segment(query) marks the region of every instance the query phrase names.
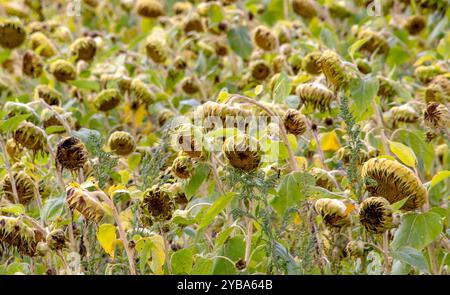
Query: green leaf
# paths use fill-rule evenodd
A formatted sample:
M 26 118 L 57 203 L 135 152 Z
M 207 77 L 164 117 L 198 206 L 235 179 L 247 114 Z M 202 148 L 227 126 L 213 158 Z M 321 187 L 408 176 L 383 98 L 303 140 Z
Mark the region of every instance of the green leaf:
M 0 52 L 0 64 L 2 64 L 10 57 L 11 51 L 10 49 L 4 49 L 4 50 Z
M 395 66 L 396 65 L 400 65 L 405 64 L 410 60 L 412 56 L 410 52 L 406 50 L 401 46 L 397 44 L 394 47 L 390 48 L 388 56 L 386 60 L 386 62 L 391 68 Z
M 189 181 L 184 188 L 185 190 L 186 197 L 189 198 L 193 196 L 209 174 L 210 170 L 209 166 L 206 164 L 199 164 L 195 169 L 193 176 L 191 177 Z
M 203 217 L 200 224 L 199 225 L 199 230 L 208 226 L 211 222 L 232 200 L 236 194 L 237 193 L 231 192 L 229 192 L 219 197 L 208 210 Z
M 57 133 L 65 131 L 65 130 L 64 126 L 55 125 L 51 125 L 53 126 L 50 126 L 45 129 L 45 133 L 50 135 L 51 134 Z
M 142 156 L 141 153 L 140 153 L 134 152 L 136 153 L 132 153 L 128 158 L 128 162 L 129 168 L 130 170 L 134 170 L 139 164 L 141 161 Z
M 87 90 L 96 91 L 100 91 L 100 86 L 99 82 L 90 80 L 77 80 L 70 82 L 70 84 L 78 88 Z
M 194 275 L 207 275 L 212 274 L 213 268 L 213 260 L 206 258 L 200 257 L 196 259 L 191 274 Z
M 220 6 L 216 4 L 209 6 L 208 14 L 211 24 L 218 23 L 222 21 L 224 17 Z
M 13 275 L 17 273 L 25 274 L 29 274 L 30 272 L 30 266 L 26 263 L 14 262 L 7 266 L 6 273 L 8 275 Z
M 233 226 L 230 226 L 221 231 L 216 237 L 215 242 L 215 246 L 216 248 L 219 247 L 225 243 L 225 242 L 229 237 L 232 232 L 233 232 L 234 228 Z
M 45 203 L 40 213 L 41 219 L 47 221 L 51 221 L 55 219 L 56 217 L 61 216 L 62 213 L 64 209 L 65 195 L 64 193 L 62 196 L 56 198 L 48 199 Z
M 393 211 L 397 211 L 400 210 L 407 201 L 409 198 L 410 197 L 406 197 L 399 201 L 394 203 L 394 204 L 391 205 Z
M 426 169 L 430 169 L 433 164 L 434 160 L 434 148 L 433 144 L 425 142 L 425 138 L 422 135 L 422 131 L 414 131 L 403 129 L 399 129 L 394 133 L 396 133 L 395 138 L 391 139 L 402 143 L 412 148 L 414 152 L 417 157 L 418 162 L 418 166 L 420 170 Z
M 9 205 L 2 207 L 0 207 L 0 212 L 2 212 L 17 215 L 24 214 L 25 212 L 25 207 L 21 204 L 9 204 Z
M 176 251 L 172 256 L 171 263 L 172 261 L 172 266 L 173 274 L 190 274 L 192 270 L 193 266 L 193 257 L 192 250 L 190 249 L 183 249 Z
M 116 242 L 116 228 L 114 225 L 110 224 L 101 224 L 97 232 L 97 238 L 100 244 L 107 254 L 112 258 L 114 258 Z
M 433 212 L 428 212 L 426 213 L 409 213 L 403 216 L 400 227 L 396 232 L 392 245 L 393 249 L 396 250 L 403 246 L 410 246 L 418 250 L 421 250 L 437 238 L 442 231 L 443 228 L 441 215 Z
M 412 149 L 409 147 L 399 142 L 391 141 L 389 141 L 389 145 L 392 152 L 398 157 L 401 162 L 410 167 L 416 169 L 417 163 L 417 159 Z
M 227 241 L 219 250 L 220 256 L 228 257 L 232 261 L 236 261 L 243 258 L 245 253 L 245 244 L 244 240 L 242 236 L 235 236 Z M 216 258 L 214 262 L 214 269 L 213 274 L 216 275 L 231 275 L 236 273 L 236 270 L 234 264 L 231 264 L 230 261 L 226 260 L 222 258 Z
M 402 262 L 406 263 L 424 273 L 429 273 L 427 262 L 425 258 L 421 252 L 411 247 L 407 246 L 403 246 L 396 250 L 391 252 L 392 257 Z
M 274 103 L 284 103 L 284 102 L 289 95 L 291 90 L 291 83 L 289 78 L 283 70 L 275 82 L 272 95 Z
M 337 41 L 337 37 L 336 34 L 331 31 L 327 28 L 326 27 L 322 27 L 320 34 L 320 38 L 323 43 L 329 48 L 334 49 L 336 48 Z
M 30 116 L 30 114 L 24 114 L 22 115 L 16 115 L 0 123 L 0 130 L 5 133 L 12 132 L 13 132 L 18 128 L 20 124 Z
M 435 175 L 434 175 L 431 181 L 430 189 L 442 181 L 449 177 L 450 177 L 450 171 L 448 170 L 442 170 L 444 171 L 440 171 Z
M 238 55 L 244 59 L 248 59 L 253 51 L 253 47 L 252 43 L 247 27 L 243 26 L 239 26 L 241 27 L 232 28 L 228 31 L 227 36 L 229 44 L 232 50 Z
M 357 122 L 364 120 L 368 118 L 373 114 L 373 110 L 372 103 L 378 91 L 379 87 L 379 83 L 377 78 L 372 76 L 367 76 L 360 79 L 353 79 L 350 83 L 350 92 L 353 100 L 353 104 L 351 105 L 350 109 L 355 118 Z
M 365 38 L 358 40 L 351 45 L 348 50 L 348 52 L 351 58 L 353 59 L 354 57 L 354 53 L 363 45 L 370 39 L 368 38 Z

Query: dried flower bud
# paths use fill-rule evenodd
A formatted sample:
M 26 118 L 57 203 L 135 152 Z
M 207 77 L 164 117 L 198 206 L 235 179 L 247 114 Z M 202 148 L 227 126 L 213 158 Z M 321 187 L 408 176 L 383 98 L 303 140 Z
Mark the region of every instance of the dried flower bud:
M 401 209 L 407 211 L 417 209 L 425 203 L 428 197 L 426 189 L 414 173 L 408 168 L 396 161 L 383 158 L 373 158 L 364 163 L 361 172 L 361 176 L 364 178 L 370 178 L 376 182 L 367 181 L 366 188 L 372 196 L 379 196 L 384 198 L 392 204 L 408 197 L 408 199 Z
M 147 56 L 153 60 L 153 62 L 158 63 L 164 63 L 167 57 L 166 56 L 166 52 L 164 48 L 163 42 L 161 40 L 153 38 L 148 38 L 145 45 Z
M 33 52 L 32 51 L 28 51 L 24 54 L 22 62 L 22 73 L 32 78 L 36 78 L 40 76 L 42 74 L 44 65 L 40 57 Z
M 0 46 L 9 49 L 17 48 L 24 43 L 26 36 L 26 31 L 21 22 L 12 20 L 8 20 L 0 23 Z
M 62 98 L 62 96 L 59 92 L 52 88 L 46 85 L 39 85 L 35 88 L 34 93 L 35 100 L 36 99 L 40 99 L 44 100 L 47 104 L 51 105 L 59 106 L 61 102 Z
M 247 135 L 240 134 L 233 136 L 226 139 L 223 145 L 222 150 L 229 162 L 234 168 L 249 172 L 254 170 L 258 168 L 261 162 L 261 154 L 260 147 L 258 141 L 254 138 Z
M 420 15 L 414 15 L 409 17 L 406 21 L 404 25 L 404 29 L 410 33 L 412 35 L 416 35 L 420 33 L 426 26 L 426 20 L 424 16 Z
M 66 243 L 66 239 L 64 231 L 60 229 L 56 229 L 49 233 L 46 238 L 46 242 L 50 249 L 56 251 L 62 250 L 65 247 Z
M 136 146 L 136 145 L 135 141 L 132 135 L 127 132 L 121 131 L 115 131 L 110 135 L 109 139 L 108 144 L 110 148 L 114 153 L 118 155 L 125 156 L 131 153 L 135 150 Z
M 252 77 L 257 80 L 263 80 L 267 78 L 270 75 L 271 71 L 269 66 L 268 63 L 263 60 L 259 60 L 254 62 L 250 65 Z
M 293 109 L 289 109 L 286 113 L 283 119 L 283 122 L 287 132 L 293 134 L 297 136 L 303 134 L 306 130 L 307 119 L 306 118 L 300 111 Z
M 317 186 L 324 188 L 330 191 L 333 191 L 336 187 L 332 177 L 326 170 L 317 167 L 313 167 L 310 172 L 312 176 L 314 176 L 316 183 Z
M 164 190 L 156 185 L 144 192 L 144 196 L 140 206 L 141 212 L 144 216 L 155 222 L 162 221 L 170 220 L 175 209 L 175 205 L 174 201 L 168 192 Z
M 59 59 L 59 60 L 54 61 L 50 66 L 50 72 L 52 73 L 56 80 L 63 83 L 68 81 L 75 80 L 77 75 L 75 67 L 70 63 L 67 61 Z
M 360 208 L 359 215 L 361 224 L 365 227 L 368 232 L 380 234 L 393 227 L 393 212 L 391 207 L 389 203 L 385 198 L 381 197 L 369 197 L 360 204 Z
M 96 43 L 93 38 L 89 37 L 83 37 L 76 40 L 71 44 L 70 49 L 72 55 L 77 57 L 77 60 L 91 61 L 94 57 L 96 53 L 97 49 L 97 47 Z
M 350 241 L 347 245 L 345 249 L 345 252 L 347 256 L 351 257 L 360 258 L 364 256 L 365 249 L 365 245 L 364 241 L 358 240 L 356 241 Z
M 55 46 L 51 40 L 44 34 L 41 32 L 34 32 L 30 37 L 30 48 L 33 50 L 37 51 L 38 54 L 43 57 L 48 58 L 52 57 L 57 54 L 57 50 Z
M 333 84 L 337 89 L 344 85 L 348 82 L 348 78 L 343 64 L 339 56 L 333 51 L 329 50 L 323 52 L 319 60 L 319 64 L 323 73 L 329 82 Z
M 72 126 L 74 125 L 74 123 L 72 117 L 68 116 L 62 108 L 58 107 L 53 107 L 53 109 L 52 110 L 48 109 L 47 108 L 42 111 L 41 116 L 41 120 L 43 123 L 44 128 L 46 129 L 51 126 L 63 126 L 62 122 L 58 119 L 58 116 L 54 113 L 56 113 Z M 63 133 L 66 131 L 63 129 L 60 131 L 55 131 L 55 133 Z
M 440 68 L 436 66 L 419 66 L 415 69 L 414 74 L 414 76 L 421 82 L 425 84 L 426 84 L 433 80 L 436 76 L 440 74 L 441 72 Z
M 255 30 L 253 36 L 254 41 L 257 46 L 262 49 L 266 51 L 269 51 L 274 50 L 277 44 L 276 37 L 270 29 L 264 26 L 258 26 Z
M 388 53 L 389 49 L 389 45 L 387 41 L 383 35 L 377 32 L 370 30 L 369 30 L 364 29 L 358 32 L 357 38 L 361 40 L 363 39 L 367 39 L 367 40 L 361 47 L 362 50 L 366 50 L 367 52 L 372 53 L 376 52 L 380 54 Z
M 196 80 L 195 77 L 191 76 L 187 77 L 185 77 L 181 82 L 181 86 L 183 90 L 186 94 L 192 94 L 196 93 L 199 89 L 199 85 L 198 85 Z
M 351 222 L 350 217 L 347 213 L 347 208 L 345 204 L 341 201 L 337 199 L 322 198 L 318 200 L 314 203 L 314 208 L 317 213 L 321 216 L 327 226 L 340 228 L 349 225 Z
M 321 68 L 319 62 L 319 61 L 321 57 L 321 53 L 319 52 L 311 52 L 304 57 L 302 61 L 302 69 L 308 73 L 312 75 L 317 75 L 321 73 Z
M 153 92 L 149 89 L 145 83 L 138 79 L 133 79 L 131 83 L 130 89 L 132 94 L 139 100 L 146 103 L 153 103 L 155 100 L 155 96 Z
M 14 140 L 22 146 L 35 152 L 44 150 L 46 146 L 46 135 L 42 129 L 29 122 L 24 121 L 20 125 L 14 133 Z
M 450 128 L 450 112 L 448 108 L 444 105 L 436 102 L 431 102 L 433 103 L 429 103 L 424 113 L 424 119 L 425 125 L 431 128 L 440 128 L 444 129 L 446 128 Z
M 188 12 L 192 9 L 192 3 L 191 3 L 187 1 L 182 1 L 184 2 L 177 2 L 173 4 L 173 8 L 174 14 L 178 15 L 187 13 Z
M 319 110 L 322 112 L 329 110 L 331 102 L 336 99 L 335 94 L 329 89 L 325 85 L 315 82 L 311 83 L 307 83 L 298 85 L 296 89 L 296 93 L 299 97 L 302 103 L 303 103 L 307 106 L 311 106 L 315 109 Z
M 391 108 L 393 124 L 394 128 L 399 123 L 415 123 L 419 120 L 419 116 L 415 110 L 410 105 L 406 104 L 404 105 L 393 107 Z
M 56 156 L 56 160 L 60 167 L 64 169 L 73 170 L 78 170 L 82 168 L 88 159 L 88 153 L 86 148 L 83 142 L 79 139 L 75 137 L 68 137 L 62 140 L 61 140 L 57 147 Z
M 122 95 L 120 93 L 117 89 L 106 89 L 99 93 L 95 98 L 93 102 L 94 105 L 97 110 L 105 112 L 109 111 L 117 107 L 120 103 L 122 99 Z
M 136 3 L 136 10 L 138 15 L 142 17 L 152 18 L 156 18 L 161 16 L 165 14 L 164 12 L 164 8 L 163 4 L 156 0 L 138 0 Z
M 179 156 L 173 161 L 171 171 L 178 177 L 182 179 L 187 179 L 191 177 L 194 169 L 193 164 L 193 162 L 191 158 L 187 156 Z
M 183 26 L 183 30 L 185 34 L 187 34 L 191 32 L 199 32 L 199 33 L 204 31 L 204 25 L 201 18 L 197 15 L 195 14 L 190 17 L 190 18 L 186 20 Z
M 42 235 L 38 233 L 38 231 L 29 226 L 19 219 L 14 217 L 0 216 L 0 244 L 8 247 L 12 247 L 17 249 L 22 255 L 35 256 L 37 244 L 43 240 Z
M 295 13 L 300 16 L 307 19 L 310 19 L 314 17 L 318 14 L 313 2 L 310 0 L 293 0 L 292 2 L 292 6 Z

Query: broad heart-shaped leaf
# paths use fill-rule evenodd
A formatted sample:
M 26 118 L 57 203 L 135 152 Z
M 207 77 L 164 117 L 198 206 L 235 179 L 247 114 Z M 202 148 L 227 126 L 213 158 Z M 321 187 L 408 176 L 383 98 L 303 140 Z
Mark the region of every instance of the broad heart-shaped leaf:
M 418 163 L 418 167 L 421 171 L 422 169 L 429 170 L 433 164 L 435 158 L 434 153 L 434 145 L 431 143 L 426 143 L 421 131 L 401 129 L 398 129 L 395 133 L 395 137 L 390 139 L 395 141 L 400 142 L 410 147 L 414 152 L 417 158 Z
M 199 230 L 208 226 L 213 219 L 230 203 L 236 194 L 235 192 L 229 192 L 218 198 L 208 210 L 203 217 L 198 228 Z
M 443 228 L 441 215 L 433 212 L 427 212 L 425 213 L 410 213 L 406 214 L 402 217 L 401 224 L 395 234 L 392 244 L 392 249 L 397 250 L 403 246 L 410 246 L 420 251 L 438 237 Z
M 291 83 L 289 78 L 283 70 L 278 77 L 275 82 L 275 86 L 274 86 L 272 95 L 274 103 L 283 103 L 288 96 L 289 96 L 291 89 Z
M 220 256 L 228 257 L 232 261 L 237 261 L 240 259 L 244 258 L 245 252 L 245 244 L 243 236 L 234 236 L 227 241 L 219 250 Z M 226 275 L 236 274 L 236 269 L 234 265 L 229 262 L 231 261 L 221 258 L 216 258 L 214 262 L 214 269 L 213 274 L 215 275 L 228 274 Z
M 421 252 L 414 248 L 407 246 L 403 246 L 396 250 L 391 252 L 392 257 L 398 260 L 408 264 L 416 268 L 420 271 L 424 273 L 429 273 L 429 269 L 425 258 Z
M 448 170 L 442 170 L 444 171 L 440 171 L 435 175 L 434 175 L 431 181 L 430 189 L 442 181 L 449 177 L 450 177 L 450 171 Z
M 45 203 L 40 212 L 41 219 L 47 221 L 51 221 L 55 219 L 57 217 L 61 215 L 64 209 L 65 197 L 66 199 L 65 192 L 64 194 L 60 196 L 55 198 L 47 199 Z
M 201 257 L 197 257 L 199 258 L 196 258 L 195 263 L 191 272 L 192 275 L 208 275 L 212 274 L 214 261 L 211 259 Z
M 173 274 L 190 274 L 192 270 L 193 264 L 193 254 L 191 249 L 182 249 L 177 251 L 173 254 L 171 259 L 172 267 Z
M 369 118 L 373 114 L 373 110 L 372 103 L 378 91 L 379 87 L 379 83 L 377 78 L 372 76 L 367 76 L 360 79 L 354 79 L 349 83 L 350 91 L 353 102 L 350 109 L 355 118 L 357 122 Z
M 313 176 L 309 174 L 301 172 L 291 172 L 283 177 L 277 191 L 278 193 L 272 201 L 271 204 L 275 211 L 282 216 L 283 216 L 287 208 L 296 204 L 302 199 L 306 197 L 310 187 L 314 185 L 315 181 Z
M 21 115 L 17 115 L 10 118 L 4 121 L 0 122 L 0 130 L 5 133 L 10 132 L 12 132 L 16 130 L 22 121 L 26 120 L 30 115 L 31 114 L 25 114 Z
M 412 149 L 409 147 L 401 143 L 392 141 L 389 141 L 389 145 L 392 152 L 399 158 L 401 162 L 410 167 L 416 169 L 417 163 L 417 159 Z
M 70 84 L 80 89 L 90 90 L 95 91 L 100 91 L 100 86 L 99 82 L 91 80 L 77 80 L 70 82 Z
M 116 243 L 116 228 L 114 225 L 110 224 L 101 224 L 97 232 L 97 238 L 100 244 L 107 254 L 112 258 L 114 258 L 114 255 Z
M 232 28 L 228 31 L 227 35 L 228 41 L 232 50 L 238 55 L 244 59 L 248 59 L 253 51 L 253 47 L 251 39 L 247 27 L 243 26 L 239 26 L 241 27 Z
M 196 168 L 193 175 L 188 182 L 185 187 L 185 193 L 187 198 L 191 198 L 196 192 L 208 175 L 210 170 L 209 166 L 206 164 L 199 164 Z

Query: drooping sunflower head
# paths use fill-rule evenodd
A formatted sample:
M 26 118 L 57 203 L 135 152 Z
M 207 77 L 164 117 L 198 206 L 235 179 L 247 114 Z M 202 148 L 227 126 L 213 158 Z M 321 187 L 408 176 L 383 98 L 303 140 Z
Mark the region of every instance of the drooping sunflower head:
M 130 89 L 132 94 L 139 100 L 146 103 L 153 103 L 155 100 L 155 95 L 149 87 L 143 82 L 139 79 L 133 79 L 131 82 Z
M 419 117 L 418 113 L 416 111 L 412 106 L 408 104 L 403 104 L 405 105 L 396 106 L 391 108 L 392 118 L 391 117 L 392 121 L 394 127 L 398 125 L 398 123 L 415 123 L 418 121 Z
M 173 199 L 169 193 L 160 187 L 156 185 L 145 191 L 143 199 L 140 206 L 141 211 L 144 216 L 155 222 L 162 221 L 170 220 L 175 209 L 175 203 Z
M 190 77 L 185 77 L 181 82 L 181 86 L 183 90 L 186 94 L 193 94 L 197 92 L 199 90 L 199 86 L 196 79 L 192 76 L 188 76 Z
M 284 125 L 288 133 L 289 133 L 293 134 L 297 136 L 302 134 L 306 132 L 306 127 L 307 125 L 306 118 L 300 111 L 293 109 L 289 109 L 285 114 L 283 120 Z
M 59 92 L 52 88 L 46 85 L 39 85 L 35 88 L 34 93 L 34 95 L 35 99 L 40 99 L 44 100 L 47 104 L 52 105 L 59 106 L 61 102 L 62 98 L 62 96 Z
M 192 9 L 192 3 L 191 3 L 187 1 L 181 1 L 183 2 L 178 2 L 174 3 L 173 8 L 173 10 L 174 14 L 178 15 L 187 13 L 189 11 Z
M 35 195 L 35 185 L 33 180 L 28 174 L 23 171 L 14 171 L 13 175 L 15 182 L 18 196 L 20 204 L 26 205 L 32 200 Z M 3 193 L 4 193 L 6 197 L 9 201 L 14 202 L 13 190 L 12 187 L 11 180 L 8 174 L 6 174 L 2 182 Z
M 360 204 L 359 215 L 360 220 L 361 224 L 365 227 L 368 232 L 380 234 L 384 232 L 389 229 L 393 226 L 393 212 L 391 207 L 389 201 L 382 197 L 369 197 Z
M 101 203 L 94 197 L 89 194 L 89 192 L 81 188 L 74 186 L 68 186 L 66 189 L 66 201 L 68 205 L 71 210 L 76 210 L 88 220 L 98 223 L 105 217 L 106 213 Z
M 12 49 L 18 47 L 24 43 L 26 36 L 26 31 L 24 27 L 20 21 L 12 20 L 8 20 L 0 23 L 0 46 L 8 49 Z
M 39 115 L 35 112 L 33 108 L 26 104 L 21 103 L 12 101 L 8 101 L 4 104 L 3 108 L 8 118 L 12 118 L 18 115 L 28 115 L 27 121 L 28 121 L 34 124 L 39 125 L 40 123 Z
M 164 63 L 167 57 L 163 42 L 159 39 L 157 39 L 152 37 L 147 39 L 145 46 L 146 52 L 148 57 L 156 63 Z
M 50 72 L 52 73 L 56 80 L 63 83 L 68 81 L 75 80 L 77 75 L 75 67 L 69 62 L 61 59 L 59 59 L 51 63 L 50 68 Z
M 336 99 L 335 94 L 323 84 L 315 82 L 311 83 L 307 83 L 301 84 L 296 87 L 296 93 L 299 97 L 302 103 L 307 106 L 311 106 L 315 109 L 320 110 L 318 111 L 324 112 L 330 109 L 330 103 Z
M 361 171 L 361 176 L 367 179 L 366 184 L 366 188 L 372 196 L 377 196 L 382 197 L 389 201 L 392 204 L 408 197 L 408 199 L 401 209 L 407 211 L 417 209 L 425 203 L 428 197 L 426 189 L 418 178 L 410 169 L 396 161 L 383 158 L 372 158 L 365 162 Z
M 292 6 L 295 13 L 300 16 L 307 19 L 310 19 L 316 16 L 317 16 L 318 13 L 315 6 L 314 2 L 310 0 L 293 0 L 292 2 Z
M 254 138 L 250 136 L 242 134 L 237 134 L 239 135 L 232 136 L 226 139 L 223 145 L 222 150 L 229 162 L 234 168 L 243 170 L 248 172 L 253 171 L 258 168 L 261 162 L 261 152 L 260 147 L 258 141 Z
M 88 159 L 88 153 L 86 148 L 84 144 L 81 140 L 76 137 L 68 137 L 60 141 L 57 147 L 56 154 L 56 160 L 60 167 L 64 169 L 73 170 L 78 170 L 82 168 Z
M 363 257 L 364 255 L 365 249 L 365 245 L 364 241 L 358 240 L 353 240 L 348 243 L 345 249 L 346 256 L 358 258 L 359 257 Z
M 77 60 L 91 61 L 94 57 L 96 53 L 97 49 L 97 45 L 94 39 L 90 37 L 81 37 L 73 42 L 70 47 L 70 50 L 72 55 L 77 57 Z
M 415 35 L 416 35 L 420 33 L 426 26 L 426 20 L 424 16 L 420 15 L 414 15 L 409 17 L 406 21 L 404 25 L 404 29 L 410 33 L 408 34 Z
M 36 254 L 36 248 L 38 243 L 43 241 L 43 235 L 41 234 L 35 229 L 29 226 L 25 223 L 19 219 L 14 217 L 0 216 L 0 244 L 9 247 L 16 248 L 22 255 L 33 256 Z
M 56 113 L 65 120 L 68 124 L 73 126 L 74 122 L 71 116 L 68 116 L 62 108 L 56 106 L 51 109 L 51 110 L 46 108 L 42 111 L 41 116 L 41 120 L 45 129 L 46 129 L 51 126 L 63 126 L 58 117 L 55 113 Z M 54 131 L 54 133 L 62 133 L 66 131 L 64 129 L 60 131 Z
M 136 7 L 137 14 L 142 17 L 151 18 L 156 18 L 161 16 L 165 14 L 163 4 L 157 0 L 138 0 L 135 7 Z
M 336 187 L 331 175 L 325 170 L 317 167 L 313 167 L 310 172 L 314 177 L 316 182 L 316 185 L 326 189 L 330 191 L 333 191 Z
M 108 145 L 113 152 L 118 155 L 125 156 L 131 153 L 135 150 L 136 146 L 136 145 L 135 141 L 133 137 L 130 133 L 123 131 L 116 131 L 111 134 L 109 138 Z
M 28 51 L 23 55 L 22 64 L 22 73 L 32 78 L 36 78 L 40 76 L 42 74 L 44 66 L 42 61 L 40 57 L 33 52 L 32 51 Z
M 203 154 L 203 134 L 201 128 L 191 124 L 187 123 L 186 124 L 182 124 L 175 129 L 171 135 L 172 141 L 172 147 L 177 151 L 182 151 L 184 154 L 194 158 L 200 158 Z
M 187 179 L 191 177 L 194 169 L 193 162 L 192 158 L 190 157 L 181 155 L 176 158 L 175 159 L 172 164 L 171 171 L 172 172 L 178 177 L 182 179 Z
M 444 105 L 437 102 L 431 102 L 433 103 L 429 103 L 424 113 L 424 119 L 425 125 L 431 128 L 436 129 L 443 128 L 441 129 L 450 128 L 450 112 L 448 108 Z
M 52 231 L 48 234 L 46 238 L 46 242 L 50 249 L 55 251 L 62 250 L 66 245 L 66 239 L 64 231 L 61 229 L 57 229 Z
M 433 65 L 428 66 L 422 65 L 417 67 L 414 71 L 414 76 L 421 82 L 425 84 L 429 83 L 431 81 L 437 76 L 441 73 L 441 69 L 437 66 Z
M 276 48 L 277 43 L 275 34 L 268 28 L 264 26 L 260 25 L 254 30 L 253 38 L 256 45 L 260 48 L 266 51 L 270 51 Z
M 44 150 L 46 146 L 46 136 L 43 130 L 37 126 L 29 122 L 25 121 L 20 124 L 20 125 L 14 133 L 14 140 L 22 146 L 35 152 Z
M 357 38 L 360 40 L 364 39 L 368 39 L 367 40 L 361 47 L 361 49 L 365 50 L 370 53 L 372 53 L 376 52 L 380 54 L 388 53 L 389 49 L 389 45 L 387 41 L 383 35 L 377 32 L 367 29 L 363 29 L 358 32 Z
M 21 149 L 18 144 L 16 144 L 15 140 L 12 138 L 11 138 L 7 140 L 6 145 L 6 151 L 9 156 L 12 159 L 13 163 L 14 161 L 18 161 L 20 156 L 21 150 Z
M 94 105 L 97 110 L 105 112 L 109 111 L 113 109 L 119 105 L 122 99 L 122 95 L 121 95 L 119 90 L 115 89 L 106 89 L 102 91 L 95 97 L 95 98 L 93 102 Z
M 319 61 L 321 57 L 321 53 L 316 51 L 314 52 L 309 53 L 303 58 L 302 63 L 302 69 L 308 73 L 312 75 L 317 75 L 321 73 L 321 68 L 319 62 Z
M 328 51 L 323 52 L 319 60 L 319 64 L 323 74 L 325 75 L 326 79 L 338 89 L 345 85 L 348 81 L 348 77 L 344 66 L 340 58 L 336 52 L 330 50 L 326 50 Z
M 269 64 L 263 60 L 259 60 L 254 62 L 250 65 L 250 69 L 252 77 L 257 80 L 265 80 L 270 75 L 271 71 Z
M 190 16 L 190 17 L 185 20 L 183 26 L 183 30 L 185 34 L 188 34 L 192 32 L 202 32 L 205 30 L 205 26 L 202 20 L 198 14 L 194 13 Z
M 57 54 L 57 50 L 54 44 L 53 43 L 44 33 L 40 32 L 34 32 L 30 37 L 30 48 L 35 51 L 41 56 L 47 58 L 53 57 Z
M 347 208 L 345 204 L 341 201 L 337 199 L 322 198 L 315 201 L 314 206 L 315 211 L 320 215 L 327 226 L 340 228 L 349 225 L 351 222 L 350 216 L 347 213 Z

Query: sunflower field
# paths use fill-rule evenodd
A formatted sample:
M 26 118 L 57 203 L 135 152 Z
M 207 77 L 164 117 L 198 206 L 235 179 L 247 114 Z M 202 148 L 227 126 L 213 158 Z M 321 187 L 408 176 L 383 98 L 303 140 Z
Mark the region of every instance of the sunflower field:
M 450 274 L 450 3 L 446 0 L 214 0 L 0 0 L 0 274 L 63 275 L 282 274 L 291 275 L 352 274 Z

